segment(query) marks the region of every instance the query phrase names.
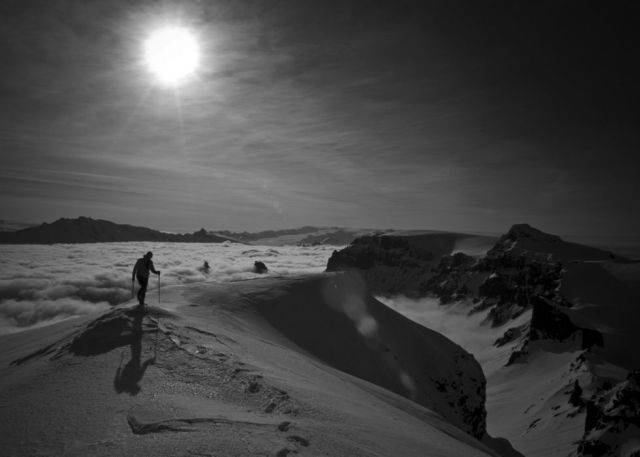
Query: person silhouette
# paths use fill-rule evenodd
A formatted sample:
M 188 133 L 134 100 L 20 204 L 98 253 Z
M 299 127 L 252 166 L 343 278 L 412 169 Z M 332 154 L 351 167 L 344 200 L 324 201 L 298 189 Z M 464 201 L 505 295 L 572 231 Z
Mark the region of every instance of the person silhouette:
M 141 258 L 137 260 L 132 272 L 132 287 L 135 280 L 137 278 L 140 288 L 137 294 L 138 301 L 140 307 L 143 307 L 148 284 L 149 278 L 151 272 L 159 276 L 160 272 L 155 269 L 152 260 L 153 254 L 150 250 Z

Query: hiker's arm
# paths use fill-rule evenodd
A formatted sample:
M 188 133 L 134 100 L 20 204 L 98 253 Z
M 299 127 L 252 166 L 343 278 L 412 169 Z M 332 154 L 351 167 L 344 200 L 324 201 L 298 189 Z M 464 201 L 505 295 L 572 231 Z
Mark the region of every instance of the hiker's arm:
M 137 261 L 133 268 L 132 275 L 132 282 L 135 281 L 135 277 L 138 265 Z
M 149 261 L 149 270 L 155 274 L 160 275 L 160 271 L 158 271 L 156 270 L 152 261 Z

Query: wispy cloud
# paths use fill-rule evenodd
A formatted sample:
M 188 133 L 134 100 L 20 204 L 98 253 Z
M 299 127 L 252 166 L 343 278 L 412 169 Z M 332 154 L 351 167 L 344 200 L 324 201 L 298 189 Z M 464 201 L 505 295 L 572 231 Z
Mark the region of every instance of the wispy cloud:
M 0 127 L 0 165 L 7 176 L 0 188 L 0 212 L 13 219 L 40 220 L 67 216 L 88 215 L 162 227 L 181 225 L 258 229 L 312 223 L 355 225 L 500 230 L 521 218 L 545 223 L 571 209 L 574 219 L 628 219 L 635 231 L 640 220 L 624 211 L 635 199 L 631 183 L 637 181 L 637 110 L 633 105 L 639 66 L 625 54 L 618 34 L 602 34 L 599 41 L 559 19 L 576 13 L 560 8 L 549 15 L 545 5 L 528 5 L 526 14 L 498 5 L 469 4 L 463 9 L 423 2 L 278 2 L 268 7 L 252 1 L 181 2 L 168 4 L 61 0 L 57 2 L 4 2 L 0 26 L 1 56 L 7 64 L 0 81 Z M 195 29 L 203 44 L 203 66 L 196 81 L 174 91 L 155 87 L 140 64 L 140 46 L 153 24 L 181 20 Z M 566 219 L 554 226 L 555 231 L 576 233 L 605 230 Z M 603 23 L 586 7 L 580 11 L 585 23 Z M 624 20 L 607 10 L 611 24 Z M 583 42 L 592 55 L 574 47 Z

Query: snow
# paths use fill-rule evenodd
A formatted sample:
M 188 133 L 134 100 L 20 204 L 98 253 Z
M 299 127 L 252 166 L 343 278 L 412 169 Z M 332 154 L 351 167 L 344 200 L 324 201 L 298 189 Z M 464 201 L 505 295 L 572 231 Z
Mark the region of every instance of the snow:
M 299 328 L 344 343 L 342 355 L 357 363 L 365 353 L 349 344 L 348 327 L 330 326 L 336 312 L 316 286 L 326 284 L 324 279 L 272 278 L 222 283 L 202 282 L 166 287 L 161 304 L 152 299 L 150 316 L 143 318 L 143 332 L 129 334 L 129 343 L 88 356 L 73 355 L 66 345 L 76 336 L 92 331 L 88 324 L 101 313 L 0 337 L 0 404 L 4 405 L 0 423 L 1 446 L 8 455 L 132 456 L 219 455 L 232 456 L 288 454 L 346 456 L 482 456 L 497 455 L 432 410 L 366 380 L 336 369 L 337 359 L 315 355 L 322 346 L 298 344 L 288 328 L 296 320 L 296 307 L 322 307 L 312 326 Z M 413 346 L 406 356 L 420 358 L 420 351 L 445 351 L 433 366 L 443 370 L 450 362 L 445 354 L 455 347 L 441 336 L 432 334 L 433 347 L 411 345 L 411 332 L 405 332 L 407 340 L 395 335 L 393 343 Z M 119 380 L 117 375 L 126 360 L 129 367 L 152 360 L 145 371 L 133 379 Z M 380 333 L 411 328 L 398 317 L 378 321 Z M 370 370 L 385 370 L 384 353 L 373 351 Z M 135 394 L 118 389 L 122 382 L 140 386 Z M 131 304 L 123 304 L 111 311 L 126 317 Z M 346 323 L 355 315 L 344 307 Z

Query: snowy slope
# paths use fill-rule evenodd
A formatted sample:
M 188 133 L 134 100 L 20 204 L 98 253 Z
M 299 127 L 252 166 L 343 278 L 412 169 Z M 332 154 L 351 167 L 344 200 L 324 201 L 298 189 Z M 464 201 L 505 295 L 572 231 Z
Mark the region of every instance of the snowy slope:
M 0 445 L 4 455 L 133 456 L 217 455 L 234 456 L 258 455 L 405 456 L 482 456 L 497 455 L 462 429 L 475 433 L 477 423 L 466 416 L 464 405 L 480 404 L 479 367 L 461 348 L 437 334 L 414 324 L 364 294 L 359 302 L 353 298 L 358 286 L 332 275 L 307 278 L 272 278 L 223 284 L 195 284 L 164 289 L 161 304 L 153 302 L 150 315 L 144 317 L 127 304 L 103 314 L 88 315 L 42 328 L 0 337 L 3 349 L 0 355 Z M 467 397 L 462 403 L 451 405 L 424 375 L 458 388 L 457 399 Z M 405 391 L 410 379 L 416 391 Z M 338 350 L 324 350 L 331 341 Z M 389 376 L 403 374 L 397 382 Z M 422 405 L 407 398 L 413 395 Z

